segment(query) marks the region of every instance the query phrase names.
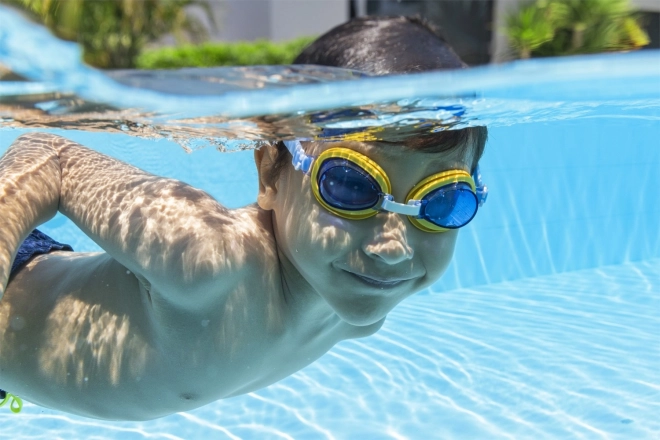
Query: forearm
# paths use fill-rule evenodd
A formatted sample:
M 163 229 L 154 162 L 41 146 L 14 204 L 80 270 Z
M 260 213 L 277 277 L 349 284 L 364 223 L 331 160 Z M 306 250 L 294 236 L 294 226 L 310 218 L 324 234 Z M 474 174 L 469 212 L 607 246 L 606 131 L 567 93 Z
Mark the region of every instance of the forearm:
M 0 285 L 4 291 L 13 257 L 20 243 L 34 227 L 53 217 L 58 210 L 65 215 L 115 259 L 133 272 L 142 276 L 155 288 L 174 299 L 190 302 L 197 292 L 205 295 L 210 283 L 229 272 L 236 273 L 245 263 L 244 246 L 235 247 L 228 255 L 226 240 L 234 235 L 233 219 L 230 213 L 206 193 L 177 180 L 158 177 L 61 137 L 42 133 L 23 135 L 12 145 L 2 161 L 0 176 L 0 228 L 4 232 L 0 246 Z M 185 291 L 184 298 L 177 298 Z
M 219 224 L 226 222 L 226 210 L 204 192 L 179 181 L 152 175 L 140 169 L 70 141 L 66 141 L 58 150 L 62 176 L 59 211 L 73 221 L 81 230 L 118 261 L 132 271 L 145 277 L 151 285 L 163 291 L 172 288 L 180 291 L 182 286 L 187 283 L 197 284 L 210 276 L 209 266 L 202 261 L 213 256 L 217 257 L 216 263 L 226 260 L 219 254 L 218 248 L 222 243 Z
M 5 203 L 0 203 L 0 210 L 12 212 L 14 232 L 2 246 L 4 254 L 2 287 L 6 284 L 7 270 L 16 248 L 33 227 L 53 216 L 58 209 L 115 259 L 133 272 L 141 275 L 164 293 L 190 292 L 186 300 L 197 291 L 204 291 L 209 282 L 237 267 L 236 252 L 227 254 L 225 240 L 233 230 L 231 214 L 206 193 L 177 180 L 159 177 L 61 137 L 42 133 L 21 136 L 12 146 L 5 159 L 7 172 L 2 173 L 2 182 L 20 189 L 22 195 L 11 196 L 11 207 L 5 209 Z
M 31 231 L 40 224 L 50 219 L 57 213 L 61 186 L 61 170 L 57 152 L 50 143 L 36 140 L 32 142 L 15 142 L 0 160 L 0 298 L 2 297 L 9 278 L 12 262 L 19 246 Z

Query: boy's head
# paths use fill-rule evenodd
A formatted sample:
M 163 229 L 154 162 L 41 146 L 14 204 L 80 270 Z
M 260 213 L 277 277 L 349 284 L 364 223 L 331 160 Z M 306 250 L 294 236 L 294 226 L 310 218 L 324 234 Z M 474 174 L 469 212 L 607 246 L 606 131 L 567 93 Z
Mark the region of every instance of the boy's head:
M 421 18 L 397 16 L 395 17 L 360 17 L 336 27 L 320 37 L 311 44 L 294 60 L 294 64 L 311 64 L 346 68 L 363 71 L 377 75 L 384 75 L 398 73 L 409 73 L 448 69 L 457 69 L 467 67 L 444 39 L 430 24 Z
M 357 18 L 336 27 L 321 36 L 300 53 L 293 64 L 310 64 L 353 69 L 378 75 L 413 73 L 432 71 L 461 69 L 467 67 L 441 35 L 430 23 L 418 17 L 394 16 L 374 16 Z M 462 130 L 448 130 L 414 136 L 395 144 L 405 149 L 433 154 L 446 152 L 456 149 L 463 149 L 473 159 L 469 168 L 473 172 L 483 153 L 487 138 L 487 127 L 473 127 Z M 276 179 L 282 169 L 291 164 L 291 156 L 283 143 L 279 142 L 276 146 L 278 153 L 270 177 Z
M 456 228 L 439 233 L 431 233 L 413 225 L 406 216 L 392 212 L 382 212 L 360 220 L 343 217 L 319 204 L 318 189 L 306 174 L 294 169 L 291 164 L 292 157 L 283 142 L 273 147 L 265 147 L 255 153 L 260 180 L 259 206 L 273 211 L 274 227 L 278 245 L 285 258 L 282 263 L 301 275 L 299 287 L 310 286 L 346 322 L 358 326 L 378 325 L 395 305 L 409 295 L 430 285 L 438 279 L 449 264 L 457 235 Z M 466 67 L 440 35 L 420 19 L 404 17 L 363 17 L 339 26 L 319 38 L 295 59 L 297 64 L 315 64 L 356 69 L 375 74 L 395 74 Z M 303 142 L 306 153 L 315 157 L 333 148 L 344 148 L 372 161 L 389 177 L 394 202 L 404 202 L 410 190 L 427 177 L 452 170 L 468 175 L 473 172 L 483 151 L 487 135 L 486 127 L 450 130 L 416 136 L 399 142 Z

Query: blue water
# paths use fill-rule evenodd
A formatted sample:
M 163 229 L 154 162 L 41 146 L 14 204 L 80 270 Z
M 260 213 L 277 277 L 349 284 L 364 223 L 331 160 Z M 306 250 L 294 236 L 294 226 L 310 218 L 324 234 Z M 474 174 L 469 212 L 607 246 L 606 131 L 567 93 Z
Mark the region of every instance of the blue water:
M 17 19 L 10 21 L 15 30 L 0 29 L 0 61 L 34 80 L 30 83 L 0 83 L 0 98 L 21 89 L 66 90 L 92 101 L 166 114 L 177 104 L 198 105 L 195 116 L 211 116 L 240 101 L 233 118 L 294 109 L 309 111 L 415 96 L 432 100 L 459 94 L 474 96 L 458 98 L 476 121 L 489 122 L 489 142 L 481 166 L 490 191 L 489 200 L 473 222 L 460 233 L 454 260 L 441 281 L 395 308 L 378 334 L 361 340 L 344 341 L 311 366 L 263 390 L 150 422 L 99 422 L 27 404 L 19 416 L 0 408 L 0 438 L 105 438 L 390 439 L 463 438 L 496 439 L 660 439 L 660 199 L 658 192 L 660 153 L 660 52 L 537 61 L 456 73 L 298 85 L 254 91 L 240 90 L 213 97 L 176 97 L 144 89 L 124 98 L 116 93 L 123 86 L 79 65 L 74 56 L 54 58 L 30 50 L 30 40 L 41 47 L 60 44 L 38 30 L 28 34 Z M 257 182 L 250 150 L 224 154 L 211 147 L 188 153 L 172 136 L 141 136 L 133 131 L 100 132 L 84 125 L 75 130 L 50 130 L 160 175 L 181 179 L 208 192 L 230 208 L 255 201 Z M 42 230 L 82 251 L 98 248 L 61 215 L 45 225 Z M 0 153 L 27 129 L 0 107 Z M 167 124 L 164 116 L 149 122 L 160 129 Z M 211 137 L 232 135 L 229 125 Z M 22 46 L 19 54 L 11 45 L 19 36 Z M 265 108 L 266 94 L 279 106 Z
M 660 400 L 658 336 L 659 332 L 660 258 L 646 261 L 491 284 L 474 288 L 432 292 L 411 298 L 392 312 L 380 333 L 366 339 L 342 342 L 316 363 L 290 377 L 259 392 L 211 404 L 197 410 L 143 423 L 100 422 L 27 405 L 19 416 L 1 414 L 2 430 L 0 437 L 13 438 L 173 438 L 284 438 L 307 439 L 385 438 L 592 439 L 654 439 L 660 431 Z

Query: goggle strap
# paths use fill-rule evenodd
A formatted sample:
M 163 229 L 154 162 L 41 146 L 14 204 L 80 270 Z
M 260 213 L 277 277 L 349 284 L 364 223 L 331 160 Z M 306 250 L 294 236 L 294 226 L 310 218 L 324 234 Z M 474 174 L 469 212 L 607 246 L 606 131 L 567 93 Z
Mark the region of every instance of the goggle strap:
M 310 170 L 311 170 L 314 159 L 313 157 L 306 155 L 302 146 L 299 140 L 294 140 L 290 141 L 283 141 L 284 144 L 289 151 L 293 157 L 292 162 L 293 165 L 296 170 L 302 170 L 305 174 L 309 174 Z
M 481 178 L 481 174 L 480 170 L 479 165 L 477 165 L 473 174 L 473 179 L 475 183 L 476 189 L 476 194 L 479 207 L 483 206 L 487 199 L 488 193 L 488 188 L 484 184 Z
M 415 217 L 419 215 L 421 207 L 421 201 L 417 200 L 409 200 L 407 204 L 399 203 L 394 201 L 392 194 L 385 194 L 382 198 L 380 209 L 386 211 L 409 216 L 413 216 Z
M 478 207 L 482 207 L 486 201 L 488 196 L 488 188 L 484 185 L 476 188 L 476 194 L 478 202 Z

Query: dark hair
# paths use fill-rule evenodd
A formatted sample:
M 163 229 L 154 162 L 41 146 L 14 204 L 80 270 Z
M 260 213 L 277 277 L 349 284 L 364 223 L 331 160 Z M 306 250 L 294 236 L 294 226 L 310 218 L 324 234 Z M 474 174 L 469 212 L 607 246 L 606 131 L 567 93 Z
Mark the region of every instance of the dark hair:
M 392 17 L 380 16 L 356 18 L 336 27 L 320 37 L 309 46 L 294 60 L 294 64 L 313 64 L 354 69 L 374 74 L 381 75 L 452 69 L 459 69 L 467 67 L 436 29 L 426 21 L 418 17 L 396 16 Z M 482 155 L 487 138 L 487 127 L 471 127 L 459 130 L 446 130 L 409 137 L 398 144 L 412 150 L 433 153 L 447 152 L 459 148 L 472 150 L 473 163 L 471 167 L 473 171 Z M 269 177 L 275 179 L 292 158 L 282 142 L 277 142 L 277 155 Z
M 428 22 L 418 17 L 394 16 L 396 17 L 360 17 L 336 27 L 324 34 L 303 50 L 293 63 L 298 64 L 310 64 L 348 68 L 367 72 L 378 75 L 384 75 L 394 73 L 409 73 L 435 70 L 465 68 L 465 64 L 456 54 L 440 33 Z

